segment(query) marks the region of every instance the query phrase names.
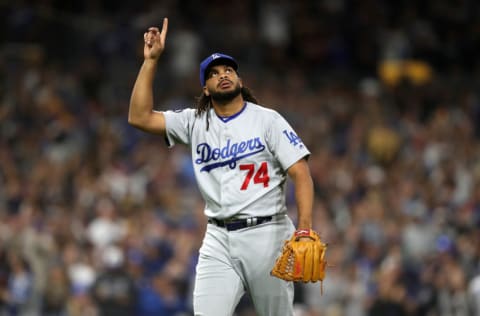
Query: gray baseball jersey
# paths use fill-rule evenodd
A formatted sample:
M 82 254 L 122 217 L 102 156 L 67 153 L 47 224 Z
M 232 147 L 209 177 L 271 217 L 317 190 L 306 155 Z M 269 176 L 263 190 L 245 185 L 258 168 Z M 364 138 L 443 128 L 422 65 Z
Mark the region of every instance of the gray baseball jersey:
M 293 164 L 310 153 L 288 123 L 278 112 L 247 101 L 242 110 L 233 116 L 224 118 L 217 116 L 213 109 L 210 109 L 210 117 L 208 131 L 205 116 L 197 117 L 193 108 L 180 111 L 165 111 L 167 143 L 171 147 L 177 144 L 184 144 L 190 146 L 196 179 L 201 193 L 206 203 L 205 215 L 212 218 L 223 219 L 231 217 L 267 216 L 286 212 L 285 197 L 286 170 Z

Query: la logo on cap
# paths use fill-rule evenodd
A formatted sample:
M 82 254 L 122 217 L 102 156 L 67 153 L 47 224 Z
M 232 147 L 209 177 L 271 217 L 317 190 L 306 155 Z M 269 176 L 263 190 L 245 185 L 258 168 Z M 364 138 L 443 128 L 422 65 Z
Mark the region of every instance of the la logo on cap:
M 220 55 L 216 54 L 212 54 L 211 58 L 212 56 L 212 59 L 215 59 L 221 57 Z

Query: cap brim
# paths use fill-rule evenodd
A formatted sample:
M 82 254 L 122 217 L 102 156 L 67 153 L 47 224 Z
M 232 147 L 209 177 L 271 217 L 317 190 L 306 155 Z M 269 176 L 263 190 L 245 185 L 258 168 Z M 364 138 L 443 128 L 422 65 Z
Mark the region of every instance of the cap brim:
M 227 65 L 232 66 L 236 71 L 238 68 L 238 66 L 236 62 L 231 59 L 222 57 L 212 60 L 208 65 L 205 70 L 205 72 L 215 65 Z

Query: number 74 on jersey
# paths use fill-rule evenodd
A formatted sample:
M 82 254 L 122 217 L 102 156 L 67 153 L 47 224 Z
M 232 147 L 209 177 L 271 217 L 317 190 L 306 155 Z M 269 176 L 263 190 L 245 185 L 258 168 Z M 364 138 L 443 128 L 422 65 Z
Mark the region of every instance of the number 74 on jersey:
M 255 170 L 255 164 L 245 164 L 239 165 L 240 170 L 247 171 L 245 178 L 242 185 L 240 189 L 245 191 L 253 179 L 253 184 L 263 184 L 264 187 L 268 187 L 270 179 L 268 173 L 268 167 L 267 162 L 262 162 L 257 170 Z

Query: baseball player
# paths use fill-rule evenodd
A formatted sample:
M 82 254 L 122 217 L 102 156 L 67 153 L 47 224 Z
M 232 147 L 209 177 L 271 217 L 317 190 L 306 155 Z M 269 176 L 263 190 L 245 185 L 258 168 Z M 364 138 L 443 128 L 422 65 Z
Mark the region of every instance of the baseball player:
M 165 47 L 168 23 L 165 17 L 161 31 L 155 27 L 150 27 L 144 35 L 144 60 L 133 88 L 130 103 L 128 120 L 130 124 L 146 132 L 164 135 L 170 148 L 179 143 L 190 147 L 197 184 L 205 201 L 205 214 L 208 218 L 208 225 L 199 253 L 193 297 L 194 314 L 206 316 L 224 316 L 233 314 L 238 303 L 245 292 L 249 293 L 258 315 L 265 316 L 293 315 L 293 284 L 271 276 L 270 271 L 281 251 L 282 244 L 296 231 L 310 231 L 313 199 L 313 184 L 306 158 L 311 154 L 285 119 L 276 111 L 260 106 L 239 77 L 237 61 L 230 56 L 218 52 L 209 56 L 200 63 L 200 83 L 203 91 L 196 109 L 190 108 L 179 111 L 154 111 L 152 86 L 159 58 Z M 286 214 L 285 189 L 287 175 L 294 181 L 298 220 L 296 228 Z

